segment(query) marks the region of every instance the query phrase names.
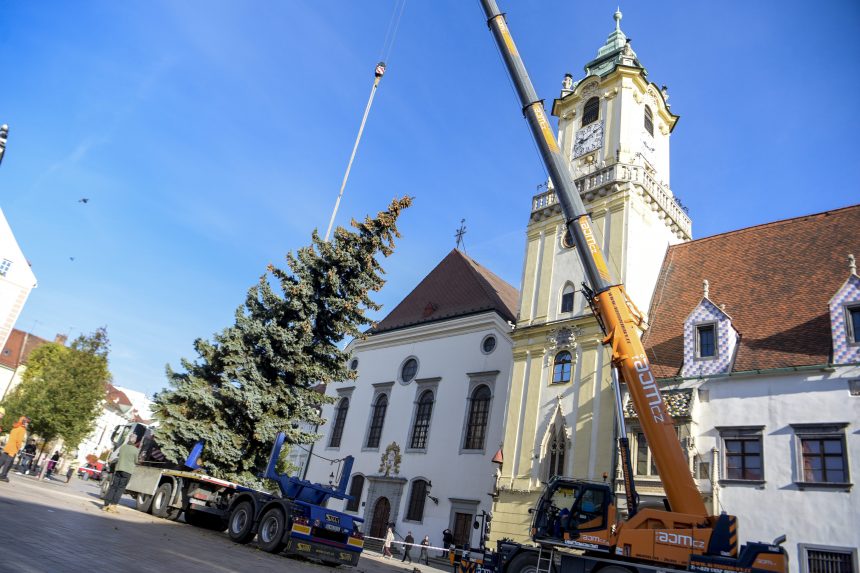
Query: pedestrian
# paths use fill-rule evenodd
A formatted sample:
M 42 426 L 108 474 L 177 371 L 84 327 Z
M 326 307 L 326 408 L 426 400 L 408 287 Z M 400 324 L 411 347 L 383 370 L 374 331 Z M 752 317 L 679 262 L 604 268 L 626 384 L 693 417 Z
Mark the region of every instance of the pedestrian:
M 135 469 L 139 451 L 137 444 L 137 436 L 133 432 L 129 437 L 128 442 L 120 447 L 117 451 L 117 457 L 115 469 L 111 479 L 110 485 L 104 499 L 103 511 L 117 513 L 117 503 L 124 493 L 129 480 Z
M 392 529 L 389 525 L 384 541 L 383 546 L 383 557 L 389 557 L 389 558 L 393 556 L 391 550 L 391 545 L 394 540 L 394 534 Z
M 446 528 L 443 532 L 443 545 L 444 549 L 442 557 L 448 558 L 448 553 L 452 544 L 454 539 L 451 530 Z
M 22 470 L 25 475 L 31 471 L 36 454 L 37 449 L 35 440 L 29 439 L 25 445 L 19 466 L 19 470 Z
M 47 465 L 47 469 L 45 479 L 50 479 L 53 472 L 60 459 L 60 451 L 55 451 L 49 461 Z
M 25 416 L 21 416 L 18 421 L 13 424 L 13 428 L 10 432 L 7 442 L 0 457 L 0 481 L 9 482 L 8 473 L 14 461 L 15 457 L 24 444 L 26 439 L 26 429 L 30 420 Z
M 419 565 L 423 561 L 425 565 L 429 565 L 429 559 L 428 550 L 430 543 L 429 536 L 425 535 L 421 543 L 421 548 L 419 558 Z
M 406 536 L 404 540 L 404 555 L 401 561 L 404 562 L 409 561 L 409 563 L 412 563 L 412 559 L 410 554 L 412 547 L 414 543 L 414 538 L 411 531 L 408 531 Z

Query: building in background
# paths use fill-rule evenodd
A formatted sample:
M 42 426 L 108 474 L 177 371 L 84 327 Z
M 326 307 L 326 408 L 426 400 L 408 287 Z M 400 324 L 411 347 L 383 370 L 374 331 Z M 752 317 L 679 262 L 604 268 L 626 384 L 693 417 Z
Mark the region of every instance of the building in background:
M 80 464 L 86 463 L 87 456 L 94 455 L 98 457 L 113 448 L 111 437 L 115 427 L 133 422 L 149 424 L 152 418 L 151 407 L 152 402 L 141 392 L 126 389 L 107 384 L 106 395 L 99 417 L 95 421 L 93 432 L 75 448 L 75 456 Z
M 19 384 L 26 369 L 26 362 L 31 352 L 40 346 L 51 341 L 17 329 L 13 329 L 7 338 L 0 355 L 0 401 Z M 54 341 L 63 345 L 66 340 L 65 335 L 57 335 Z
M 0 209 L 0 349 L 4 346 L 13 329 L 27 299 L 30 293 L 37 285 L 36 278 L 15 237 L 2 209 Z
M 603 334 L 581 289 L 584 276 L 578 254 L 567 235 L 566 222 L 550 183 L 545 191 L 533 197 L 527 229 L 519 314 L 513 334 L 513 371 L 505 420 L 504 455 L 492 529 L 493 539 L 528 540 L 532 508 L 545 482 L 556 474 L 596 480 L 611 479 L 615 461 L 615 399 L 611 384 L 609 354 L 602 344 Z M 616 26 L 593 60 L 586 64 L 584 77 L 576 82 L 569 73 L 564 79 L 560 97 L 553 102 L 552 114 L 558 118 L 558 141 L 585 206 L 591 216 L 598 241 L 615 280 L 623 283 L 632 302 L 643 312 L 647 310 L 667 247 L 691 239 L 691 221 L 670 188 L 669 163 L 670 136 L 679 118 L 669 108 L 667 90 L 652 83 L 620 26 L 621 12 L 615 12 Z
M 492 462 L 500 447 L 511 360 L 511 321 L 515 320 L 518 291 L 459 250 L 453 250 L 363 339 L 355 340 L 346 347 L 351 355 L 349 366 L 356 374 L 356 379 L 329 385 L 326 392 L 337 400 L 323 409 L 325 419 L 309 465 L 308 480 L 324 483 L 338 480 L 341 464 L 328 462 L 353 454 L 355 461 L 349 485 L 350 502 L 333 502 L 336 508 L 364 518 L 366 535 L 381 538 L 391 523 L 401 539 L 410 530 L 417 541 L 429 534 L 433 546 L 442 544 L 441 531 L 450 528 L 457 543 L 478 546 L 480 533 L 472 525 L 491 509 L 496 468 Z
M 770 541 L 784 533 L 794 572 L 857 573 L 860 532 L 856 524 L 860 495 L 852 486 L 860 471 L 860 282 L 853 253 L 860 253 L 860 205 L 752 227 L 672 246 L 661 269 L 643 342 L 673 415 L 694 476 L 713 514 L 724 512 L 738 516 L 742 541 Z M 644 501 L 661 501 L 664 494 L 631 407 L 627 407 L 635 479 Z M 619 479 L 616 491 L 624 491 Z

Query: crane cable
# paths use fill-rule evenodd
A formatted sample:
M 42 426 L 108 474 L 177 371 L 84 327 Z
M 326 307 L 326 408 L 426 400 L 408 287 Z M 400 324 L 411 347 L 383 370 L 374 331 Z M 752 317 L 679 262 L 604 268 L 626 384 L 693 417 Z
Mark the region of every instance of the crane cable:
M 360 126 L 349 160 L 325 236 L 324 240 L 328 242 L 351 169 L 377 89 L 386 69 L 385 59 L 389 57 L 395 41 L 403 12 L 405 8 L 406 0 L 399 0 L 394 8 L 380 55 L 381 61 L 376 65 L 374 73 L 375 77 L 371 91 Z

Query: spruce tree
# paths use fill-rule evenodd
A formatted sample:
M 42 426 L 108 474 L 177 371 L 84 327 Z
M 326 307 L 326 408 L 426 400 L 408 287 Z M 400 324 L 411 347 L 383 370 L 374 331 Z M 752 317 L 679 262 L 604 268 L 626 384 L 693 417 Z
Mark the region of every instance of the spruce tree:
M 311 245 L 286 255 L 287 269 L 269 265 L 266 272 L 248 292 L 244 304 L 237 309 L 234 323 L 214 336 L 212 341 L 195 340 L 196 361 L 182 360 L 183 373 L 167 369 L 169 388 L 155 395 L 154 413 L 159 423 L 157 436 L 163 452 L 173 461 L 183 460 L 194 443 L 201 438 L 207 441 L 203 456 L 205 469 L 215 475 L 251 482 L 264 469 L 274 439 L 279 430 L 287 433 L 286 445 L 311 443 L 317 437 L 296 427 L 298 423 L 321 424 L 320 408 L 331 400 L 316 388 L 320 385 L 353 377 L 346 365 L 348 357 L 338 346 L 347 337 L 361 337 L 363 327 L 372 324 L 366 313 L 380 308 L 369 296 L 384 285 L 383 270 L 377 258 L 391 256 L 398 233 L 396 223 L 401 210 L 412 204 L 410 197 L 395 200 L 374 218 L 351 222 L 352 230 L 338 227 L 331 242 L 324 242 L 314 231 Z

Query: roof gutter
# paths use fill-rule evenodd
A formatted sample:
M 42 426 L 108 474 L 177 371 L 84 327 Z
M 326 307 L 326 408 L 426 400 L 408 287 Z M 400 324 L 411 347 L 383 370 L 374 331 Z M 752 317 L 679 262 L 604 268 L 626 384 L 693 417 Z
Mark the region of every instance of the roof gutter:
M 770 375 L 793 372 L 815 371 L 832 372 L 838 367 L 853 367 L 860 366 L 860 362 L 845 363 L 839 364 L 829 362 L 824 364 L 774 368 L 768 369 L 760 369 L 740 371 L 720 374 L 689 376 L 677 376 L 657 379 L 662 382 L 680 382 L 694 380 L 710 380 L 712 379 L 754 375 Z

